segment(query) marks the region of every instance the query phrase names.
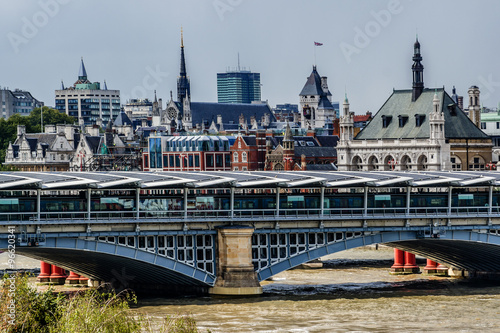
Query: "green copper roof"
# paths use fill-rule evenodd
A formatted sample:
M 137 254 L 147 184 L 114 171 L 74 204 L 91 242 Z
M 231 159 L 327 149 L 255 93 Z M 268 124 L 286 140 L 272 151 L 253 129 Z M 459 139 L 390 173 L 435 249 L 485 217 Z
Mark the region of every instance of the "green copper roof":
M 411 102 L 412 96 L 412 90 L 395 90 L 366 127 L 356 136 L 355 140 L 376 139 L 410 139 L 417 138 L 422 139 L 430 137 L 429 116 L 433 109 L 433 100 L 435 92 L 440 101 L 442 111 L 445 117 L 445 136 L 447 139 L 452 138 L 467 138 L 486 139 L 489 137 L 475 126 L 464 112 L 459 107 L 455 105 L 453 113 L 450 109 L 449 105 L 455 104 L 449 95 L 445 92 L 443 88 L 433 89 L 426 88 L 415 102 Z M 404 126 L 400 127 L 399 116 L 407 118 Z M 383 126 L 384 118 L 391 120 L 386 127 Z M 417 122 L 416 118 L 420 119 L 421 125 L 417 127 Z
M 487 112 L 489 113 L 483 112 L 480 115 L 481 121 L 486 122 L 500 122 L 500 112 Z

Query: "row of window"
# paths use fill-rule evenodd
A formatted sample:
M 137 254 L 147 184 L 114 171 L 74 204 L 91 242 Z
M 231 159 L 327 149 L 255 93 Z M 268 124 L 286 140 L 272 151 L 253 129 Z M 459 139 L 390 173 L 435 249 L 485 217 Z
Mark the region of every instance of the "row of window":
M 237 152 L 233 152 L 233 162 L 239 162 L 239 153 Z M 241 162 L 247 162 L 247 154 L 246 152 L 242 152 L 241 157 Z

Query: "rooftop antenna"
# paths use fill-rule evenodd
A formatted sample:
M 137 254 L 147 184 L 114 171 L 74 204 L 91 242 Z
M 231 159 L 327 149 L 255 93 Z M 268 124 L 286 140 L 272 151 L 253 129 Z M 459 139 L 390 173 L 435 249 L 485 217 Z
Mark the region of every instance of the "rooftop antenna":
M 238 54 L 238 72 L 240 72 L 240 60 L 239 51 Z

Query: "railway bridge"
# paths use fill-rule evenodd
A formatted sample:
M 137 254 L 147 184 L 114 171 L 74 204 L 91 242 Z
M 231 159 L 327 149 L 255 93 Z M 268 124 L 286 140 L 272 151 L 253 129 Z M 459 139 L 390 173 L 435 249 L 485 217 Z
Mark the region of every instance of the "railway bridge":
M 0 249 L 41 260 L 41 278 L 62 278 L 65 269 L 71 272 L 68 280 L 86 279 L 111 282 L 117 287 L 178 292 L 193 290 L 215 294 L 258 294 L 262 292 L 260 282 L 280 272 L 325 255 L 370 244 L 385 244 L 395 248 L 395 253 L 418 254 L 432 261 L 473 273 L 500 273 L 500 172 L 263 172 L 20 172 L 0 173 Z M 403 257 L 395 266 L 405 264 Z

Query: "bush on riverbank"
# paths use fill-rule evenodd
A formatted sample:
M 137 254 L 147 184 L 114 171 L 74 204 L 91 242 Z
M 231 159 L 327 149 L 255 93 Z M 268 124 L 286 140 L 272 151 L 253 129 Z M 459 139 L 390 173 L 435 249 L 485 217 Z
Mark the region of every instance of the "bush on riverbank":
M 141 316 L 134 316 L 130 311 L 129 304 L 136 303 L 136 298 L 132 294 L 124 292 L 117 294 L 96 289 L 92 289 L 79 292 L 69 297 L 55 293 L 50 289 L 43 292 L 37 292 L 35 288 L 29 284 L 27 275 L 5 275 L 1 281 L 0 292 L 0 331 L 11 333 L 51 333 L 55 332 L 74 333 L 86 332 L 123 333 L 148 332 L 181 333 L 197 333 L 196 323 L 192 317 L 179 316 L 166 318 L 159 329 L 153 329 L 149 318 Z

